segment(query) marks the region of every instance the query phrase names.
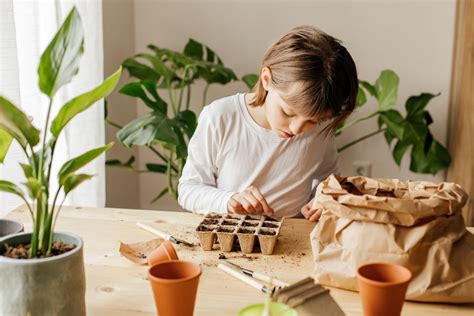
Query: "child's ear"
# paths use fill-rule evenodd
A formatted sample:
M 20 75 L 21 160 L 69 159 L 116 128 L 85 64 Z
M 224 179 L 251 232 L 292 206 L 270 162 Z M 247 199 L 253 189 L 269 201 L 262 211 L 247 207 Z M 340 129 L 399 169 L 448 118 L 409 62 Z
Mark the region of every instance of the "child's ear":
M 263 67 L 261 71 L 260 78 L 264 90 L 268 92 L 270 86 L 271 80 L 271 71 L 269 67 Z

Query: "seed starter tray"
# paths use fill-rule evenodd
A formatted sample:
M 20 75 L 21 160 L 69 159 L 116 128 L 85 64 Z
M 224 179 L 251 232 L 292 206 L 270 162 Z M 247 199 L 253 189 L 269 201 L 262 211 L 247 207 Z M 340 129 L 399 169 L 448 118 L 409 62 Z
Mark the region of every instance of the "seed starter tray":
M 250 253 L 259 248 L 255 245 L 258 243 L 262 253 L 268 255 L 272 254 L 278 238 L 283 220 L 265 216 L 255 215 L 220 214 L 212 213 L 206 215 L 196 229 L 197 235 L 200 241 L 201 248 L 206 251 L 212 250 L 217 240 L 221 251 L 226 252 L 232 252 L 235 248 L 237 241 L 241 251 L 245 253 Z

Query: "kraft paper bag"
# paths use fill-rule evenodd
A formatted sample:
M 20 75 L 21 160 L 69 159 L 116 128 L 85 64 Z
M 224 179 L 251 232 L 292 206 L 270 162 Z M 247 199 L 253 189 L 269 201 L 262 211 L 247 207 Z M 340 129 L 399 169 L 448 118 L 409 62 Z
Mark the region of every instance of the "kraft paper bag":
M 412 271 L 413 277 L 408 289 L 406 299 L 416 301 L 462 303 L 474 302 L 474 235 L 467 231 L 460 212 L 467 199 L 467 195 L 456 183 L 435 183 L 420 181 L 402 181 L 394 179 L 374 179 L 363 177 L 341 177 L 332 175 L 318 185 L 313 206 L 323 210 L 321 217 L 311 234 L 311 242 L 315 265 L 315 278 L 320 284 L 357 291 L 356 271 L 360 265 L 375 262 L 387 262 L 403 265 Z

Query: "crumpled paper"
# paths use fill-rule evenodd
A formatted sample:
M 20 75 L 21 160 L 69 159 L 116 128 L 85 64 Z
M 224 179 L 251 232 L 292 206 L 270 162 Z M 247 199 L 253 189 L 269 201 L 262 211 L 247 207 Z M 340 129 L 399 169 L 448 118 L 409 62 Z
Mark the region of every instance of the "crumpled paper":
M 408 288 L 406 298 L 410 300 L 453 303 L 474 302 L 474 235 L 467 231 L 461 214 L 461 210 L 468 196 L 456 183 L 435 183 L 420 181 L 402 181 L 395 179 L 374 179 L 363 177 L 340 177 L 332 175 L 318 186 L 313 205 L 323 210 L 321 217 L 311 234 L 311 240 L 315 266 L 315 276 L 317 281 L 326 285 L 357 291 L 356 269 L 363 264 L 375 262 L 388 262 L 403 265 L 412 271 L 413 278 Z
M 153 239 L 148 241 L 129 244 L 127 244 L 120 242 L 119 252 L 123 256 L 136 264 L 145 265 L 147 264 L 147 258 L 150 253 L 154 250 L 160 246 L 164 239 L 159 238 L 157 239 Z

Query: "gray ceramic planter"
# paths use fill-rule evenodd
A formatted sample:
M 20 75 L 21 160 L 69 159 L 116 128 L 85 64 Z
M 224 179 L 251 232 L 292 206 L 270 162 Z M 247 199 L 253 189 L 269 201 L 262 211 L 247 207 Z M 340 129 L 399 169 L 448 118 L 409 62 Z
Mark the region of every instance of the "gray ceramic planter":
M 0 303 L 1 315 L 85 315 L 85 281 L 83 257 L 83 243 L 81 238 L 73 234 L 56 232 L 53 239 L 60 240 L 66 243 L 77 245 L 74 249 L 66 253 L 53 257 L 37 259 L 12 259 L 0 255 L 0 276 L 1 284 Z M 22 233 L 15 235 L 9 236 L 0 240 L 0 251 L 3 252 L 5 243 L 12 245 L 30 242 L 31 233 Z
M 0 219 L 0 239 L 5 237 L 9 235 L 16 234 L 22 232 L 24 228 L 22 223 L 14 220 L 2 219 Z

